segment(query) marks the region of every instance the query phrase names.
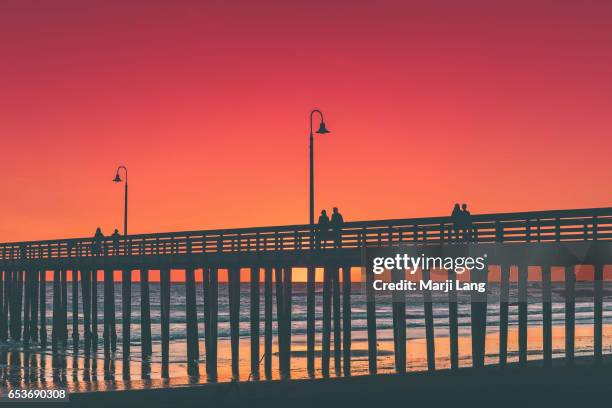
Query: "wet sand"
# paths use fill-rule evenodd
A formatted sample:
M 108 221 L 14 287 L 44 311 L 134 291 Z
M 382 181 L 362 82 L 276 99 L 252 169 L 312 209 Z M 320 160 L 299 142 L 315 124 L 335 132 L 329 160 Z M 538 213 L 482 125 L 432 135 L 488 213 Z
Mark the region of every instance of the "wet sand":
M 128 406 L 157 407 L 188 407 L 202 406 L 225 407 L 373 407 L 414 406 L 418 407 L 509 406 L 581 406 L 588 402 L 605 401 L 612 389 L 612 366 L 608 360 L 602 366 L 594 367 L 590 358 L 580 357 L 572 368 L 562 366 L 563 362 L 555 359 L 553 368 L 543 368 L 532 361 L 529 367 L 518 369 L 514 364 L 503 369 L 491 365 L 482 369 L 464 368 L 431 372 L 415 372 L 404 375 L 391 374 L 308 380 L 260 381 L 256 382 L 211 384 L 182 387 L 133 391 L 112 391 L 100 393 L 80 393 L 71 396 L 71 405 L 91 407 Z
M 151 379 L 140 379 L 142 363 L 134 360 L 130 364 L 131 379 L 122 379 L 123 367 L 121 356 L 105 362 L 100 351 L 94 365 L 92 359 L 88 369 L 82 356 L 75 358 L 69 356 L 54 362 L 50 353 L 41 354 L 34 351 L 26 356 L 23 351 L 13 352 L 6 356 L 8 365 L 2 369 L 2 388 L 6 390 L 12 388 L 66 388 L 72 393 L 96 391 L 131 390 L 180 387 L 185 385 L 204 384 L 208 382 L 205 373 L 203 341 L 200 345 L 201 364 L 199 368 L 201 375 L 197 378 L 187 377 L 187 364 L 180 359 L 186 355 L 185 342 L 177 342 L 172 345 L 171 353 L 180 361 L 170 364 L 169 379 L 161 379 L 161 364 L 157 362 L 150 363 Z M 380 330 L 378 334 L 378 373 L 391 374 L 395 372 L 391 330 Z M 424 338 L 407 339 L 407 368 L 409 372 L 427 371 L 426 342 Z M 296 380 L 308 378 L 306 367 L 306 345 L 304 336 L 294 336 L 292 341 L 291 378 Z M 368 374 L 367 342 L 365 337 L 356 337 L 352 343 L 351 376 L 363 376 Z M 576 356 L 592 356 L 593 338 L 593 326 L 576 326 Z M 449 352 L 450 346 L 449 338 L 442 331 L 435 333 L 436 369 L 450 368 Z M 231 381 L 230 347 L 228 341 L 222 340 L 219 345 L 218 382 L 222 383 Z M 528 359 L 535 361 L 542 359 L 542 327 L 533 326 L 528 328 Z M 250 339 L 244 337 L 240 342 L 240 381 L 245 382 L 252 380 L 250 369 Z M 486 335 L 486 365 L 497 364 L 499 347 L 498 332 L 492 331 Z M 471 340 L 468 328 L 459 338 L 460 367 L 471 367 Z M 556 325 L 553 329 L 553 357 L 564 357 L 564 327 Z M 508 363 L 518 362 L 518 328 L 510 327 L 508 342 Z M 604 330 L 604 355 L 612 353 L 612 325 L 605 325 Z M 317 345 L 315 378 L 321 378 L 320 344 Z M 277 354 L 273 358 L 273 379 L 279 379 Z M 330 375 L 335 377 L 332 351 Z M 138 348 L 133 348 L 133 357 L 139 354 Z M 156 344 L 153 353 L 161 354 Z M 272 351 L 276 353 L 278 347 L 275 343 Z M 260 373 L 263 378 L 263 362 Z

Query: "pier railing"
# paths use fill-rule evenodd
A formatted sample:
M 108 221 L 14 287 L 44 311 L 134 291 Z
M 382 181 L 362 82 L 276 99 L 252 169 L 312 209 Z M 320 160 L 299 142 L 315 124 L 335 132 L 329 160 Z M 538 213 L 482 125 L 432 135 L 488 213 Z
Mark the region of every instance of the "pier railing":
M 126 237 L 82 238 L 6 243 L 0 244 L 0 260 L 6 260 L 92 257 L 101 255 L 144 256 L 234 252 L 253 252 L 311 250 L 314 243 L 318 249 L 345 248 L 361 248 L 365 246 L 386 246 L 401 243 L 439 243 L 452 242 L 458 239 L 481 243 L 504 242 L 557 242 L 603 240 L 612 240 L 612 208 L 595 208 L 591 209 L 563 210 L 472 215 L 467 226 L 460 226 L 450 217 L 438 217 L 348 222 L 338 231 L 319 231 L 318 227 L 306 224 L 283 226 L 174 232 L 130 235 Z

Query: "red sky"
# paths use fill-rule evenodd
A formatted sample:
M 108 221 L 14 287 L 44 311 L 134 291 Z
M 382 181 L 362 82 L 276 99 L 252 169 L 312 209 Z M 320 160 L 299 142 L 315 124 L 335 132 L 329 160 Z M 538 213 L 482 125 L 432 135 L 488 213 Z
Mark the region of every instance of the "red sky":
M 117 165 L 126 164 L 130 172 L 130 232 L 144 232 L 303 223 L 308 219 L 308 112 L 315 107 L 323 109 L 331 135 L 316 138 L 316 208 L 339 206 L 346 220 L 442 215 L 449 213 L 455 200 L 469 203 L 472 213 L 609 206 L 610 154 L 612 150 L 612 3 L 608 1 L 279 1 L 46 1 L 5 0 L 0 5 L 0 122 L 2 187 L 0 241 L 89 236 L 99 225 L 106 234 L 122 225 L 122 187 L 111 182 Z

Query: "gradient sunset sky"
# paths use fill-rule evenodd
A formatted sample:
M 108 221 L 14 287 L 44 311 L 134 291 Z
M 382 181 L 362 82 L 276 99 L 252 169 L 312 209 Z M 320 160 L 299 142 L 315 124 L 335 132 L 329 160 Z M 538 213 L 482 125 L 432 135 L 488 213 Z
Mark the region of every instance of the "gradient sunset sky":
M 306 223 L 308 219 L 308 113 L 314 107 L 322 108 L 331 134 L 316 138 L 316 209 L 338 206 L 347 220 L 446 215 L 455 201 L 468 203 L 473 213 L 610 206 L 612 128 L 612 2 L 608 1 L 221 1 L 48 1 L 7 0 L 0 3 L 0 122 L 2 187 L 0 241 L 90 236 L 99 225 L 106 234 L 122 227 L 123 187 L 111 182 L 117 165 L 126 164 L 130 173 L 130 229 L 132 233 Z

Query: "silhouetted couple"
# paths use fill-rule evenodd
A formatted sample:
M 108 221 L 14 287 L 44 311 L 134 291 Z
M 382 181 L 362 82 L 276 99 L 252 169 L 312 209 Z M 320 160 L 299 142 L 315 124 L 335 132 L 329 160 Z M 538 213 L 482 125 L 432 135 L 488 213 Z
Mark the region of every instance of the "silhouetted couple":
M 92 247 L 94 255 L 99 255 L 103 254 L 104 250 L 104 241 L 105 237 L 102 232 L 100 227 L 98 227 L 95 233 L 93 242 Z M 119 255 L 120 239 L 120 235 L 118 229 L 115 229 L 111 236 L 113 244 L 113 255 Z
M 472 241 L 473 237 L 473 227 L 470 213 L 467 209 L 467 205 L 465 203 L 460 206 L 457 202 L 454 206 L 451 216 L 454 226 L 455 240 L 459 241 L 461 236 L 461 240 L 466 241 Z
M 326 210 L 322 210 L 318 222 L 317 248 L 321 248 L 321 244 L 325 247 L 328 239 L 332 238 L 334 243 L 334 247 L 339 248 L 341 247 L 341 231 L 344 221 L 342 216 L 339 212 L 337 207 L 334 207 L 332 216 L 330 220 L 327 214 Z

